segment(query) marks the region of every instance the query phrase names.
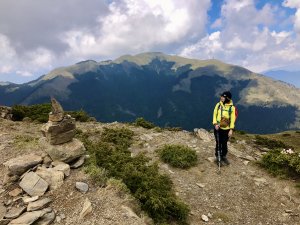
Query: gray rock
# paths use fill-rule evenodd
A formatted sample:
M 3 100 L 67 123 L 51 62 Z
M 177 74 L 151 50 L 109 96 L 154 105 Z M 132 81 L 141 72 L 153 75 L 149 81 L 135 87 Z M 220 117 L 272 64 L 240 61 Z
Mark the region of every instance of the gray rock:
M 0 219 L 0 225 L 6 225 L 10 223 L 11 219 Z
M 20 216 L 26 209 L 26 207 L 22 207 L 18 208 L 14 207 L 12 208 L 5 214 L 5 218 L 8 219 L 14 219 Z
M 28 154 L 30 155 L 25 155 L 14 158 L 2 164 L 7 167 L 8 171 L 8 175 L 21 175 L 29 169 L 33 167 L 42 162 L 42 157 L 32 154 Z
M 54 170 L 63 172 L 65 176 L 66 177 L 70 175 L 70 166 L 67 164 L 63 162 L 58 162 L 60 163 L 56 165 L 53 169 Z
M 36 172 L 36 174 L 46 181 L 49 184 L 50 190 L 54 190 L 58 188 L 63 184 L 64 180 L 64 173 L 60 171 L 55 170 L 52 168 L 47 168 L 39 167 Z
M 47 213 L 38 220 L 35 224 L 36 225 L 48 225 L 52 223 L 55 219 L 55 215 L 56 216 L 54 211 Z
M 3 219 L 7 211 L 6 207 L 1 203 L 0 204 L 0 220 Z
M 61 105 L 56 99 L 52 97 L 51 99 L 51 103 L 52 107 L 51 112 L 49 114 L 49 121 L 58 122 L 63 120 L 64 116 L 64 111 Z
M 18 224 L 19 225 L 29 225 L 33 223 L 43 216 L 48 212 L 44 210 L 38 210 L 40 211 L 27 212 L 22 215 L 16 219 L 12 220 L 10 223 L 10 225 Z
M 47 182 L 35 173 L 33 172 L 28 172 L 23 178 L 19 185 L 26 193 L 33 197 L 34 196 L 42 196 L 48 188 L 48 186 L 49 186 Z
M 41 130 L 43 134 L 47 139 L 49 143 L 53 145 L 62 144 L 68 142 L 72 140 L 76 133 L 75 128 L 76 128 L 75 119 L 71 117 L 66 117 L 60 122 L 54 122 L 50 121 L 48 122 L 44 125 L 43 126 Z
M 84 164 L 85 160 L 85 156 L 81 156 L 75 163 L 70 166 L 70 168 L 74 169 L 78 168 Z
M 75 185 L 78 190 L 84 193 L 86 193 L 87 192 L 89 188 L 88 184 L 87 184 L 83 182 L 76 182 L 76 184 Z
M 24 197 L 22 198 L 24 203 L 28 203 L 33 202 L 39 199 L 39 196 L 36 196 L 32 197 Z
M 34 211 L 39 210 L 44 208 L 50 204 L 52 200 L 49 198 L 43 198 L 45 199 L 38 200 L 34 202 L 30 202 L 27 207 L 27 211 Z
M 60 145 L 53 145 L 49 144 L 45 138 L 41 138 L 40 140 L 40 144 L 42 148 L 46 151 L 53 161 L 62 161 L 68 163 L 73 161 L 79 158 L 85 154 L 85 148 L 82 142 L 75 138 L 71 141 Z
M 201 217 L 203 221 L 208 222 L 209 220 L 209 219 L 206 215 L 202 215 Z
M 213 134 L 210 133 L 204 129 L 200 128 L 200 129 L 195 128 L 194 131 L 197 136 L 205 142 L 209 142 L 213 140 L 214 139 Z

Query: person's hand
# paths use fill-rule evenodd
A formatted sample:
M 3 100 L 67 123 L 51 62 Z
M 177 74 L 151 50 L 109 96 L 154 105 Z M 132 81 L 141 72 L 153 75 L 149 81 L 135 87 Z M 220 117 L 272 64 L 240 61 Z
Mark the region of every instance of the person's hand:
M 217 123 L 215 126 L 216 131 L 217 130 L 219 129 L 219 125 Z
M 230 138 L 233 134 L 233 130 L 230 130 L 228 134 L 228 135 Z

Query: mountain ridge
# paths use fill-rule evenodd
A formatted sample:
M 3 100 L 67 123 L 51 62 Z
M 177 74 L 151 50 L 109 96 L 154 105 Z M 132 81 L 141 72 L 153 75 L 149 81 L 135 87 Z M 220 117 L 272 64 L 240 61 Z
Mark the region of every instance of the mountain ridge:
M 4 100 L 0 103 L 5 105 L 22 104 L 33 104 L 47 102 L 51 95 L 59 99 L 68 110 L 76 110 L 82 108 L 99 120 L 108 121 L 132 121 L 137 117 L 143 117 L 162 126 L 180 126 L 191 130 L 196 123 L 207 129 L 211 126 L 211 110 L 219 98 L 220 93 L 226 90 L 232 90 L 234 103 L 240 108 L 242 113 L 239 119 L 240 129 L 246 129 L 250 132 L 277 132 L 289 129 L 300 129 L 300 89 L 250 71 L 242 67 L 224 63 L 218 60 L 204 60 L 188 59 L 183 57 L 154 52 L 135 55 L 125 55 L 116 59 L 98 62 L 91 60 L 86 60 L 70 66 L 58 68 L 34 81 L 21 85 L 14 85 L 0 86 L 0 95 Z M 262 122 L 255 127 L 251 122 L 253 118 Z M 277 121 L 275 126 L 272 120 Z M 269 120 L 268 124 L 263 120 Z M 258 117 L 263 114 L 263 118 Z

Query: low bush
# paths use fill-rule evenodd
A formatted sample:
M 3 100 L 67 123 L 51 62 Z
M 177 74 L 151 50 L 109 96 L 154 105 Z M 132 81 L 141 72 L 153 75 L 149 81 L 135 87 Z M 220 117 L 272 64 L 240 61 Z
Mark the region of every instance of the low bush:
M 260 135 L 256 135 L 255 138 L 255 144 L 271 149 L 280 148 L 289 148 L 291 147 L 287 145 L 281 141 L 271 139 L 259 136 Z
M 135 120 L 135 125 L 138 126 L 148 129 L 151 129 L 155 127 L 155 126 L 154 124 L 150 122 L 145 120 L 144 118 L 140 117 Z
M 19 105 L 14 105 L 12 108 L 12 115 L 13 113 L 12 119 L 15 121 L 21 121 L 26 117 L 30 118 L 31 120 L 41 122 L 43 123 L 48 121 L 48 117 L 49 113 L 51 110 L 51 104 L 47 104 L 38 104 L 29 106 Z
M 49 117 L 49 113 L 51 112 L 52 107 L 50 103 L 47 103 L 43 104 L 37 104 L 28 106 L 22 105 L 14 105 L 12 108 L 12 119 L 15 121 L 22 121 L 25 117 L 29 118 L 33 121 L 37 121 L 43 123 L 47 122 Z M 72 117 L 76 119 L 76 121 L 85 122 L 92 120 L 93 120 L 86 112 L 81 109 L 80 111 L 67 111 L 66 114 L 70 114 Z
M 134 157 L 131 157 L 131 153 L 128 148 L 132 142 L 133 132 L 125 128 L 113 128 L 115 129 L 105 128 L 101 136 L 101 141 L 95 143 L 85 140 L 85 145 L 91 156 L 89 163 L 92 163 L 98 167 L 104 168 L 107 171 L 108 177 L 113 177 L 116 179 L 122 180 L 135 198 L 139 200 L 142 209 L 148 213 L 150 217 L 152 217 L 156 224 L 173 221 L 176 221 L 180 224 L 186 224 L 186 220 L 189 212 L 188 206 L 179 200 L 178 200 L 172 187 L 172 182 L 168 176 L 159 174 L 158 164 L 154 163 L 149 164 L 149 159 L 144 154 L 140 154 Z
M 196 165 L 197 163 L 197 156 L 195 151 L 190 148 L 186 146 L 180 145 L 166 145 L 160 149 L 157 150 L 160 157 L 162 161 L 169 164 L 174 167 L 183 168 L 189 168 Z
M 288 150 L 272 149 L 264 155 L 263 156 L 260 162 L 260 164 L 264 167 L 275 176 L 292 177 L 296 177 L 300 178 L 300 153 L 297 153 L 290 149 Z

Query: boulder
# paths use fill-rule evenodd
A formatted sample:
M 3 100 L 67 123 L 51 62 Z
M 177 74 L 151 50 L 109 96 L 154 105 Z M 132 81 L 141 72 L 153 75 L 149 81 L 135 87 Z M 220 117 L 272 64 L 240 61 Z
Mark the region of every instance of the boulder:
M 30 172 L 26 174 L 25 175 L 19 185 L 26 193 L 33 197 L 34 196 L 42 196 L 48 188 L 48 186 L 49 186 L 47 182 L 35 173 L 34 172 Z
M 49 168 L 39 167 L 36 172 L 36 174 L 46 181 L 49 184 L 50 190 L 54 190 L 61 186 L 63 184 L 64 178 L 64 173 L 61 171 L 54 170 L 53 168 Z
M 86 156 L 81 156 L 77 161 L 70 166 L 72 169 L 76 169 L 83 165 L 85 161 Z
M 195 127 L 194 132 L 196 135 L 197 136 L 205 142 L 209 142 L 213 140 L 214 139 L 213 134 L 210 133 L 204 129 L 200 128 L 201 129 L 196 128 Z
M 79 158 L 85 154 L 85 148 L 82 142 L 75 138 L 71 141 L 60 145 L 53 145 L 49 144 L 45 138 L 41 138 L 40 140 L 40 144 L 41 146 L 48 154 L 53 161 L 62 161 L 68 163 L 73 161 Z
M 19 156 L 19 157 L 11 159 L 3 164 L 7 168 L 8 172 L 8 175 L 21 175 L 29 169 L 33 167 L 42 162 L 42 157 L 33 154 L 29 154 L 27 155 Z

